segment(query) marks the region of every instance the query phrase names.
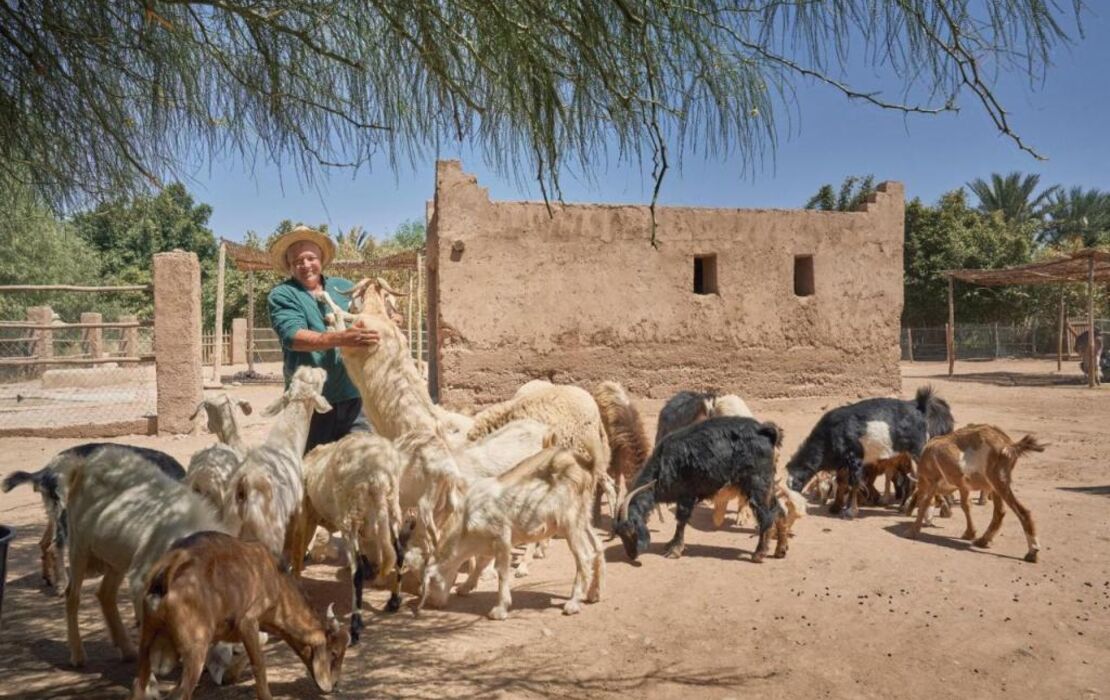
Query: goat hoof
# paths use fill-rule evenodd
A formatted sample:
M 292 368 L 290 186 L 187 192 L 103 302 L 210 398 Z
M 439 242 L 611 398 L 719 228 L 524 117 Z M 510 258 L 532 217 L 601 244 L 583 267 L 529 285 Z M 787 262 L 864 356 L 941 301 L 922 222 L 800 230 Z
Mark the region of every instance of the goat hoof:
M 990 547 L 990 542 L 980 538 L 973 542 L 974 546 L 985 549 Z
M 514 578 L 523 578 L 529 576 L 529 568 L 522 566 L 516 569 L 514 573 Z
M 563 615 L 571 615 L 578 614 L 581 609 L 581 605 L 579 601 L 575 600 L 569 600 L 563 607 Z
M 508 619 L 508 611 L 504 608 L 496 607 L 491 609 L 488 615 L 489 619 L 494 620 L 502 621 Z
M 752 562 L 758 564 L 763 563 L 765 557 L 765 553 L 757 553 L 752 554 Z
M 76 668 L 80 668 L 84 666 L 86 662 L 86 658 L 84 652 L 82 651 L 77 654 L 71 654 L 71 665 Z
M 352 646 L 357 644 L 360 638 L 360 631 L 365 626 L 360 615 L 352 612 L 350 622 L 350 645 Z
M 774 554 L 774 558 L 781 559 L 786 558 L 787 554 L 786 550 L 776 550 Z
M 402 599 L 400 594 L 391 594 L 391 595 L 386 605 L 385 610 L 390 613 L 397 612 L 400 608 L 402 604 Z
M 681 557 L 684 551 L 684 544 L 677 544 L 675 545 L 668 545 L 664 551 L 664 557 L 671 559 L 677 559 Z
M 972 540 L 976 539 L 977 535 L 976 530 L 968 530 L 961 535 L 961 539 L 966 540 Z
M 1025 555 L 1024 560 L 1030 563 L 1036 563 L 1038 560 L 1038 550 L 1031 550 Z

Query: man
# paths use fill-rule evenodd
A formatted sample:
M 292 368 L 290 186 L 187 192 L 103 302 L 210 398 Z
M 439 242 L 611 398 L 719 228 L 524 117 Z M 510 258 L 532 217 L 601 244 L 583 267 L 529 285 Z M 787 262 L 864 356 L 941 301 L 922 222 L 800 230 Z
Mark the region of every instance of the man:
M 351 289 L 352 283 L 343 279 L 323 276 L 322 270 L 335 257 L 335 247 L 329 236 L 305 226 L 298 226 L 273 242 L 268 251 L 275 268 L 291 276 L 273 288 L 267 299 L 272 326 L 281 343 L 283 356 L 283 373 L 287 387 L 295 370 L 303 365 L 323 368 L 328 373 L 322 394 L 334 408 L 331 412 L 313 414 L 305 453 L 317 445 L 335 441 L 351 432 L 370 431 L 370 426 L 362 410 L 362 403 L 358 391 L 347 375 L 338 348 L 374 345 L 381 339 L 376 331 L 352 327 L 343 331 L 327 330 L 324 321 L 325 308 L 311 294 L 323 288 L 337 302 L 339 293 Z

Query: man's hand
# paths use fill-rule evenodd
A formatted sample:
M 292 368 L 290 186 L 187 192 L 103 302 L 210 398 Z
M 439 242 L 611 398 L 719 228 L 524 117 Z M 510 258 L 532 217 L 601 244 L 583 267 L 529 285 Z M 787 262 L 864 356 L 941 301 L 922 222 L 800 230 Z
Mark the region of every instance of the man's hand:
M 334 331 L 329 334 L 337 337 L 335 347 L 359 347 L 369 345 L 376 345 L 380 342 L 382 338 L 377 331 L 373 331 L 369 328 L 347 328 L 346 331 Z
M 337 341 L 335 344 L 338 347 L 356 347 L 377 345 L 380 341 L 380 336 L 377 331 L 364 328 L 350 328 L 343 331 L 335 331 L 328 334 L 335 336 Z

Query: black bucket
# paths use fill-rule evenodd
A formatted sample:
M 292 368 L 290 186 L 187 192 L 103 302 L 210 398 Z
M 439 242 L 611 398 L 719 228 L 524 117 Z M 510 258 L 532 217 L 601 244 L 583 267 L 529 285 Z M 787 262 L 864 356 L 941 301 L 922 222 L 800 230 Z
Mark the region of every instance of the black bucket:
M 13 530 L 7 526 L 0 525 L 0 611 L 2 611 L 2 607 L 5 583 L 6 579 L 6 563 L 9 544 L 14 534 Z

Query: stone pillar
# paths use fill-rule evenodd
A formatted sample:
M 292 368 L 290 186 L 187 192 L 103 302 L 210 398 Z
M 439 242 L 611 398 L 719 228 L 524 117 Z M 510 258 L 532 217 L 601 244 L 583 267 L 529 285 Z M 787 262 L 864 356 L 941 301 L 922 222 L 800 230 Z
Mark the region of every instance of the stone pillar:
M 138 356 L 139 352 L 139 328 L 124 328 L 122 334 L 122 340 L 119 349 L 119 354 L 123 356 Z M 134 323 L 138 321 L 137 315 L 121 315 L 118 320 L 122 323 Z
M 247 360 L 247 335 L 248 331 L 246 318 L 233 318 L 231 325 L 230 352 L 230 362 L 232 365 L 241 364 L 246 364 Z
M 94 359 L 104 357 L 103 344 L 103 329 L 97 328 L 82 329 L 82 340 L 83 348 L 88 355 Z M 103 317 L 101 313 L 91 312 L 81 312 L 80 317 L 80 323 L 103 323 Z
M 200 267 L 196 255 L 190 252 L 176 251 L 153 255 L 154 317 L 154 352 L 156 360 L 157 402 L 157 423 L 159 433 L 190 433 L 194 425 L 190 417 L 203 397 L 201 367 L 201 306 Z

